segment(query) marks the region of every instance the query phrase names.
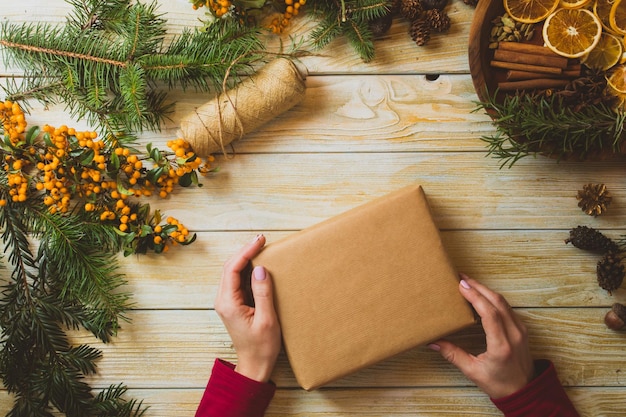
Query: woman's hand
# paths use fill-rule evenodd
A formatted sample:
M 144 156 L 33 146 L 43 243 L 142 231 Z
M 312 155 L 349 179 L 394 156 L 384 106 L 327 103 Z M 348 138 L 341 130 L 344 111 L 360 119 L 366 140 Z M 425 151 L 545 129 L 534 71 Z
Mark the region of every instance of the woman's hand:
M 245 296 L 241 287 L 241 273 L 255 255 L 259 253 L 265 242 L 264 236 L 258 235 L 252 242 L 245 246 L 232 258 L 225 264 L 222 277 L 215 304 L 216 311 L 222 320 L 232 340 L 238 359 L 235 371 L 253 380 L 264 382 L 269 381 L 281 347 L 281 332 L 274 306 L 273 299 L 272 283 L 270 275 L 262 266 L 255 267 L 252 273 L 251 286 L 255 307 L 251 307 L 245 304 Z
M 457 367 L 486 394 L 495 399 L 510 395 L 524 387 L 532 380 L 534 373 L 534 364 L 529 351 L 526 327 L 516 315 L 504 297 L 465 275 L 461 274 L 460 290 L 462 294 L 473 306 L 481 318 L 486 337 L 487 348 L 485 352 L 476 356 L 468 353 L 459 347 L 446 340 L 440 340 L 428 346 L 432 349 L 440 352 L 444 358 Z

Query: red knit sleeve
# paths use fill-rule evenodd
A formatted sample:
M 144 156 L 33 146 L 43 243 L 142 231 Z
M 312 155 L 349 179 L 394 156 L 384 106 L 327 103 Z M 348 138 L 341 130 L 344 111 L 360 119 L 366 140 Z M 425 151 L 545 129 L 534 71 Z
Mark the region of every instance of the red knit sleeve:
M 534 365 L 540 374 L 526 386 L 519 391 L 506 397 L 495 399 L 491 401 L 504 413 L 505 417 L 579 417 L 578 413 L 569 399 L 562 386 L 558 378 L 554 365 L 549 360 L 537 360 Z
M 272 383 L 264 383 L 252 380 L 234 371 L 234 365 L 216 358 L 212 373 L 201 401 L 195 415 L 197 417 L 263 417 L 275 392 L 276 386 Z

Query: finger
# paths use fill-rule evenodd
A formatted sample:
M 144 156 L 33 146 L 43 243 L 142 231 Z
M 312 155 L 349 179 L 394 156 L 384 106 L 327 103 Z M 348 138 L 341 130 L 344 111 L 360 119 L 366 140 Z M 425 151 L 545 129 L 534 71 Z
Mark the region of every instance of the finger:
M 474 357 L 456 345 L 446 340 L 442 339 L 428 345 L 429 348 L 440 353 L 442 357 L 455 366 L 465 375 L 472 379 L 474 364 Z
M 270 323 L 276 319 L 276 314 L 273 299 L 273 290 L 271 277 L 268 271 L 262 266 L 256 266 L 253 270 L 251 284 L 255 308 L 255 321 L 258 320 L 262 323 Z
M 265 243 L 265 238 L 261 233 L 255 237 L 253 241 L 241 248 L 238 253 L 234 256 L 225 264 L 222 279 L 220 283 L 219 294 L 228 293 L 232 294 L 237 292 L 240 290 L 241 278 L 240 274 L 252 259 L 258 254 Z
M 506 328 L 500 310 L 495 306 L 480 292 L 469 284 L 475 284 L 475 281 L 462 279 L 459 284 L 461 293 L 464 297 L 474 308 L 481 318 L 481 322 L 485 332 L 487 345 L 493 345 L 497 346 L 506 343 Z
M 495 306 L 501 314 L 503 320 L 507 329 L 512 325 L 518 328 L 523 325 L 521 321 L 514 311 L 512 307 L 506 299 L 506 298 L 499 293 L 492 290 L 484 284 L 472 279 L 461 273 L 460 275 L 465 281 L 469 283 L 471 287 L 477 290 Z

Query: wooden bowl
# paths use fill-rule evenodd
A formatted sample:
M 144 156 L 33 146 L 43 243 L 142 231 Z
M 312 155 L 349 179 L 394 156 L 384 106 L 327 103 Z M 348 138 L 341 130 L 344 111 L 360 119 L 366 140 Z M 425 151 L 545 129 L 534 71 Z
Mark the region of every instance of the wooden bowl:
M 491 30 L 493 26 L 492 22 L 497 16 L 502 16 L 505 12 L 502 0 L 480 0 L 477 5 L 470 28 L 469 36 L 468 57 L 470 72 L 476 94 L 481 102 L 489 101 L 489 93 L 493 94 L 497 89 L 498 82 L 503 81 L 507 73 L 491 67 L 490 62 L 493 57 L 494 51 L 489 48 Z M 559 159 L 578 160 L 599 160 L 626 159 L 626 141 L 619 152 L 614 152 L 606 147 L 598 151 L 591 151 L 583 156 L 575 153 L 567 154 L 556 152 L 554 148 L 543 147 L 535 152 L 543 155 Z M 539 24 L 535 29 L 535 37 L 531 42 L 541 43 Z M 511 139 L 520 143 L 524 143 L 524 135 L 520 133 Z M 498 93 L 495 98 L 495 102 L 502 102 L 505 93 Z
M 502 0 L 480 0 L 477 5 L 470 28 L 469 37 L 468 56 L 470 71 L 476 93 L 481 101 L 486 101 L 487 97 L 487 90 L 492 92 L 496 90 L 497 82 L 500 71 L 494 71 L 490 65 L 490 62 L 493 56 L 493 51 L 488 48 L 493 19 L 504 14 L 504 8 Z

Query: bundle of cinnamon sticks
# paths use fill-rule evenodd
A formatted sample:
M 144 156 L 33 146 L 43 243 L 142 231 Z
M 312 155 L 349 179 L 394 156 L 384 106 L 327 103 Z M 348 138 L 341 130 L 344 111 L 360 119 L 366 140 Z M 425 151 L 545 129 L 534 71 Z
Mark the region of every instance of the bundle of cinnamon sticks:
M 494 56 L 490 66 L 496 68 L 507 69 L 506 80 L 498 83 L 499 91 L 510 91 L 539 89 L 562 88 L 571 80 L 580 77 L 581 71 L 581 63 L 576 59 L 570 59 L 560 56 L 549 49 L 540 45 L 518 42 L 499 42 L 498 48 L 494 52 Z

